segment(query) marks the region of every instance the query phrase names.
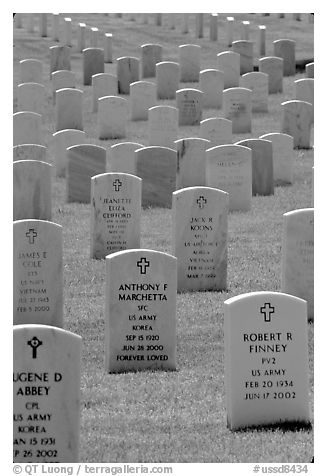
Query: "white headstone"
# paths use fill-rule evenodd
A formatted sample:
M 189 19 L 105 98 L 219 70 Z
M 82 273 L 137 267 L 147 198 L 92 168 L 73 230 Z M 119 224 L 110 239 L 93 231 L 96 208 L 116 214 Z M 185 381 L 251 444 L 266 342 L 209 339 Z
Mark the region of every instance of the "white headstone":
M 274 52 L 274 56 L 279 57 L 283 59 L 283 76 L 291 76 L 295 75 L 296 71 L 295 53 L 295 49 L 296 41 L 289 39 L 281 39 L 273 41 Z
M 310 62 L 312 63 L 307 63 L 305 67 L 306 75 L 307 78 L 314 78 L 314 62 Z
M 203 98 L 203 107 L 206 108 L 218 108 L 218 109 L 222 107 L 222 95 L 224 87 L 224 73 L 216 69 L 208 69 L 200 71 L 200 76 L 199 89 L 204 93 Z
M 43 114 L 45 110 L 46 104 L 46 89 L 44 85 L 37 83 L 23 83 L 18 85 L 17 91 L 17 95 L 18 109 L 21 111 L 28 111 L 35 112 L 39 114 Z
M 71 70 L 71 47 L 64 45 L 57 45 L 49 47 L 50 55 L 50 78 L 51 80 L 51 75 L 54 71 L 63 70 Z
M 156 64 L 162 62 L 162 46 L 159 44 L 145 44 L 141 46 L 140 45 L 141 51 L 142 78 L 155 77 L 156 73 Z
M 218 15 L 217 13 L 213 13 L 211 14 L 210 14 L 209 33 L 210 42 L 211 41 L 217 41 L 218 37 Z
M 307 310 L 309 319 L 313 319 L 314 315 L 314 209 L 312 208 L 294 210 L 283 214 L 283 231 L 282 254 L 282 291 L 289 294 L 299 297 L 307 301 Z
M 13 328 L 13 417 L 14 422 L 13 437 L 14 463 L 77 463 L 79 459 L 80 403 L 81 337 L 68 331 L 50 326 L 44 325 L 20 325 Z
M 141 148 L 135 151 L 136 161 L 136 175 L 142 179 L 142 207 L 156 207 L 171 208 L 172 193 L 176 188 L 177 158 L 177 151 L 166 147 L 154 146 Z
M 109 255 L 106 259 L 106 298 L 105 321 L 105 367 L 108 372 L 115 372 L 145 370 L 176 370 L 176 258 L 166 253 L 151 250 L 141 249 L 139 250 L 122 251 Z
M 201 48 L 199 45 L 189 44 L 179 45 L 179 53 L 180 75 L 180 82 L 199 82 L 200 64 L 200 60 Z
M 165 61 L 156 64 L 157 95 L 158 99 L 175 99 L 177 90 L 179 86 L 180 68 L 179 64 L 175 62 L 169 61 Z
M 232 46 L 233 38 L 233 31 L 234 21 L 234 17 L 226 17 L 226 21 L 227 23 L 225 25 L 227 30 L 226 34 L 227 38 L 227 45 L 228 47 Z
M 200 135 L 201 137 L 210 141 L 210 147 L 226 144 L 232 144 L 232 121 L 224 118 L 218 117 L 210 117 L 212 118 L 205 119 L 200 122 Z
M 268 74 L 268 88 L 269 94 L 271 94 L 283 92 L 283 60 L 284 59 L 272 56 L 260 58 L 258 62 L 259 68 L 259 72 Z
M 107 63 L 112 63 L 113 61 L 113 34 L 111 33 L 105 33 L 104 38 L 104 62 Z
M 95 175 L 101 174 L 106 172 L 106 148 L 92 144 L 83 144 L 69 147 L 67 150 L 66 189 L 66 197 L 68 203 L 73 202 L 90 203 L 91 181 L 91 177 Z
M 92 76 L 92 88 L 93 108 L 93 112 L 98 112 L 98 99 L 102 97 L 109 96 L 118 96 L 118 82 L 117 77 L 111 74 L 107 73 L 99 73 Z
M 258 25 L 257 36 L 257 48 L 258 56 L 261 57 L 265 56 L 266 54 L 266 26 L 264 25 Z
M 166 106 L 161 105 L 149 108 L 149 119 L 148 123 L 149 137 L 149 145 L 161 146 L 174 148 L 174 142 L 177 138 L 178 132 L 178 109 L 174 107 L 170 106 Z
M 90 32 L 90 47 L 98 47 L 99 39 L 99 29 L 96 27 L 91 27 Z
M 173 253 L 177 258 L 177 283 L 178 291 L 216 291 L 225 290 L 227 285 L 227 228 L 228 194 L 220 190 L 207 187 L 188 187 L 173 193 L 173 204 L 172 208 L 173 220 Z
M 251 72 L 245 74 L 241 76 L 240 81 L 240 86 L 252 90 L 252 112 L 268 112 L 268 87 L 269 77 L 267 74 L 260 72 Z
M 157 93 L 155 84 L 151 82 L 147 81 L 138 81 L 130 84 L 130 107 L 131 119 L 132 121 L 139 120 L 148 120 L 149 109 L 155 106 Z
M 135 150 L 139 149 L 144 147 L 144 145 L 138 143 L 132 142 L 122 142 L 111 146 L 107 159 L 107 172 L 116 172 L 125 173 L 129 174 L 136 175 L 136 163 Z
M 246 133 L 251 132 L 252 128 L 252 102 L 251 104 L 252 92 L 250 89 L 239 87 L 225 89 L 223 92 L 223 107 L 224 117 L 232 121 L 232 133 Z
M 274 185 L 273 162 L 273 150 L 271 141 L 260 139 L 247 139 L 238 142 L 234 145 L 240 145 L 248 147 L 252 150 L 252 195 L 254 196 L 258 195 L 265 196 L 274 194 Z
M 42 125 L 42 117 L 40 114 L 33 112 L 24 111 L 20 112 L 13 113 L 13 146 L 24 144 L 36 144 L 43 145 L 42 134 L 41 135 Z
M 57 131 L 67 129 L 74 129 L 83 130 L 83 91 L 79 89 L 75 88 L 64 88 L 56 91 L 55 120 L 55 130 Z
M 52 39 L 55 41 L 59 42 L 59 27 L 60 17 L 60 13 L 52 13 Z
M 91 249 L 90 254 L 91 258 L 102 259 L 108 255 L 121 250 L 139 248 L 140 244 L 141 197 L 142 187 L 142 182 L 140 178 L 133 175 L 121 173 L 106 173 L 91 177 Z
M 271 141 L 273 150 L 273 167 L 274 179 L 278 184 L 278 182 L 285 183 L 293 183 L 293 179 L 295 162 L 295 155 L 293 149 L 294 140 L 293 137 L 287 134 L 279 133 L 271 133 L 260 136 L 259 138 Z
M 118 92 L 120 94 L 130 94 L 130 84 L 139 81 L 139 68 L 140 60 L 135 57 L 129 57 L 121 57 L 116 59 L 117 65 Z
M 176 190 L 187 187 L 200 186 L 205 186 L 205 165 L 206 149 L 210 148 L 210 143 L 208 140 L 201 138 L 183 138 L 175 141 L 174 148 L 177 148 L 177 167 Z
M 47 147 L 37 144 L 20 144 L 22 145 L 17 145 L 13 147 L 13 161 L 22 160 L 36 160 L 44 162 L 47 162 Z
M 198 38 L 203 38 L 203 32 L 204 14 L 202 13 L 195 13 L 195 37 Z
M 20 83 L 26 83 L 33 82 L 41 84 L 43 83 L 43 65 L 42 61 L 35 59 L 25 59 L 20 61 Z
M 232 48 L 233 52 L 240 54 L 240 75 L 253 71 L 253 41 L 240 40 L 232 42 Z
M 202 114 L 203 100 L 204 93 L 197 89 L 187 88 L 176 90 L 176 105 L 179 112 L 179 125 L 199 125 L 202 118 Z
M 182 22 L 181 33 L 184 34 L 188 33 L 189 31 L 188 25 L 189 13 L 182 13 Z
M 295 81 L 294 80 L 295 88 L 295 98 L 296 100 L 305 101 L 311 103 L 313 107 L 313 115 L 314 113 L 314 79 L 310 78 L 302 78 L 304 79 L 299 79 Z
M 83 53 L 83 85 L 91 85 L 92 81 L 92 76 L 99 73 L 104 73 L 104 50 L 100 48 L 85 48 L 82 53 Z
M 240 55 L 232 51 L 225 51 L 217 55 L 217 66 L 218 70 L 222 71 L 224 75 L 224 88 L 239 87 L 240 69 Z
M 270 292 L 253 292 L 228 299 L 224 304 L 225 379 L 227 418 L 228 427 L 233 430 L 254 426 L 303 421 L 309 423 L 308 382 L 308 352 L 306 310 L 306 304 L 303 300 L 282 293 Z
M 40 37 L 47 37 L 47 13 L 40 13 L 39 16 L 39 25 Z
M 49 221 L 27 219 L 15 221 L 13 227 L 13 254 L 14 258 L 13 271 L 13 317 L 14 325 L 21 324 L 42 324 L 63 327 L 63 271 L 62 226 Z
M 229 193 L 229 211 L 248 211 L 251 209 L 252 189 L 252 153 L 250 148 L 242 146 L 229 144 L 230 145 L 222 145 L 210 148 L 206 152 L 206 185 Z
M 86 24 L 84 23 L 78 23 L 77 32 L 77 50 L 80 54 L 86 47 L 86 38 L 85 40 L 86 32 Z
M 294 148 L 302 148 L 306 149 L 310 147 L 311 130 L 313 122 L 313 105 L 307 102 L 296 100 L 283 102 L 281 105 L 282 107 L 282 115 L 281 132 L 291 135 L 294 139 Z
M 56 91 L 60 89 L 69 88 L 75 88 L 76 86 L 76 80 L 75 75 L 76 74 L 71 71 L 67 70 L 57 70 L 59 71 L 54 71 L 51 75 L 52 82 L 53 98 L 53 104 L 55 104 L 56 100 Z
M 126 129 L 128 113 L 128 101 L 122 97 L 116 96 L 106 96 L 98 99 L 98 135 L 99 139 L 114 139 L 126 137 Z
M 14 162 L 13 167 L 13 220 L 34 219 L 47 220 L 51 220 L 51 173 L 52 165 L 38 160 L 19 160 Z
M 76 145 L 82 144 L 86 142 L 85 132 L 77 129 L 63 129 L 53 134 L 53 147 L 54 161 L 56 169 L 56 174 L 58 177 L 62 177 L 66 176 L 67 158 L 67 148 Z

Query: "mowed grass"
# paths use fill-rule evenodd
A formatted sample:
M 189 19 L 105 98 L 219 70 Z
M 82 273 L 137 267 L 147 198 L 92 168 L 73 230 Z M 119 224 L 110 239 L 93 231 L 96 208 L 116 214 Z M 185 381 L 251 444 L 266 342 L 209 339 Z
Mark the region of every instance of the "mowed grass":
M 228 219 L 228 290 L 224 292 L 181 293 L 177 295 L 177 371 L 107 374 L 104 369 L 104 337 L 105 261 L 90 260 L 90 206 L 83 204 L 66 204 L 64 179 L 53 178 L 53 221 L 63 226 L 64 250 L 64 270 L 65 328 L 83 337 L 81 403 L 80 461 L 86 462 L 309 462 L 313 454 L 313 432 L 311 428 L 272 427 L 234 432 L 227 430 L 224 372 L 223 302 L 232 296 L 253 291 L 281 291 L 281 261 L 282 215 L 287 211 L 311 206 L 313 153 L 311 149 L 294 151 L 296 158 L 294 182 L 291 186 L 276 186 L 274 197 L 253 197 L 251 211 L 246 213 L 230 213 Z M 178 20 L 176 30 L 168 31 L 165 15 L 163 27 L 154 27 L 152 18 L 146 27 L 138 23 L 97 14 L 64 14 L 72 18 L 74 44 L 72 52 L 72 70 L 76 73 L 77 87 L 84 91 L 84 109 L 85 131 L 89 142 L 107 147 L 122 140 L 100 141 L 97 137 L 97 122 L 92 110 L 91 87 L 82 85 L 82 58 L 76 51 L 76 28 L 78 22 L 84 22 L 89 26 L 98 26 L 102 32 L 112 32 L 114 36 L 114 58 L 127 55 L 140 56 L 138 45 L 158 41 L 164 46 L 163 60 L 178 60 L 178 45 L 193 42 L 202 46 L 201 69 L 216 67 L 216 54 L 227 49 L 223 22 L 219 20 L 219 44 L 213 44 L 207 39 L 194 39 L 194 22 L 190 20 L 190 34 L 181 35 Z M 44 63 L 44 80 L 48 93 L 48 106 L 44 115 L 44 142 L 48 149 L 48 161 L 53 162 L 52 134 L 54 130 L 54 112 L 49 74 L 49 46 L 56 44 L 49 38 L 39 38 L 37 33 L 14 29 L 14 113 L 17 109 L 16 87 L 19 82 L 19 59 L 40 58 Z M 296 56 L 300 59 L 313 59 L 313 25 L 306 21 L 295 22 L 289 13 L 286 19 L 277 19 L 275 14 L 266 18 L 260 15 L 236 14 L 235 39 L 240 39 L 240 20 L 251 20 L 250 39 L 255 39 L 255 25 L 267 24 L 267 54 L 273 54 L 272 41 L 279 38 L 294 38 L 297 43 Z M 172 230 L 171 211 L 167 209 L 147 209 L 142 212 L 141 247 L 172 253 Z M 280 131 L 281 112 L 280 103 L 294 97 L 294 80 L 305 76 L 301 73 L 294 77 L 284 79 L 284 93 L 269 96 L 269 114 L 254 114 L 252 134 L 233 135 L 233 141 Z M 126 140 L 148 145 L 147 121 L 129 122 Z M 308 324 L 310 360 L 310 405 L 313 413 L 313 324 Z M 199 127 L 180 127 L 178 138 L 199 137 Z M 221 116 L 223 112 L 206 108 L 202 118 Z M 114 63 L 105 65 L 105 72 L 116 72 Z M 198 83 L 184 84 L 180 87 L 197 87 Z M 175 105 L 174 101 L 160 101 L 157 103 Z M 204 34 L 208 37 L 207 22 Z

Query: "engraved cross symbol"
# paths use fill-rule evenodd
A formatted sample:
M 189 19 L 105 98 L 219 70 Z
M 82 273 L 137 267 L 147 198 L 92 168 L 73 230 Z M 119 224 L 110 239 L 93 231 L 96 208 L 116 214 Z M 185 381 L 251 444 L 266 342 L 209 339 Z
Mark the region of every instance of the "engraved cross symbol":
M 137 267 L 141 268 L 140 269 L 140 273 L 142 274 L 146 274 L 146 269 L 150 266 L 150 262 L 145 259 L 147 258 L 143 257 L 137 262 Z
M 200 209 L 204 208 L 204 206 L 207 202 L 207 201 L 203 196 L 199 196 L 198 200 L 197 198 L 197 203 Z
M 27 231 L 26 233 L 26 237 L 29 238 L 29 244 L 34 244 L 34 238 L 37 237 L 37 232 L 33 229 L 29 229 L 28 233 Z
M 33 359 L 37 358 L 37 349 L 41 344 L 42 346 L 43 342 L 39 340 L 35 335 L 32 339 L 27 342 L 27 346 L 28 344 L 31 348 L 32 346 L 32 357 Z
M 122 182 L 121 182 L 118 177 L 113 183 L 113 185 L 115 189 L 116 193 L 117 192 L 119 191 L 121 186 L 122 186 Z
M 275 308 L 269 303 L 265 303 L 265 305 L 260 308 L 260 313 L 263 314 L 264 314 L 264 322 L 271 322 L 271 313 L 272 315 L 275 311 Z

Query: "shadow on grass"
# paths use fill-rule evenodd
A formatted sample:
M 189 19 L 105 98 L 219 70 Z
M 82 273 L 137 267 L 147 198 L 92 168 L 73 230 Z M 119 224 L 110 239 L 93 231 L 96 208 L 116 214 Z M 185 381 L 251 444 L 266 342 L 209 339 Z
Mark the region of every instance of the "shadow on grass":
M 280 431 L 284 433 L 289 432 L 308 431 L 306 432 L 312 431 L 313 427 L 311 422 L 291 421 L 287 422 L 271 424 L 264 424 L 259 426 L 261 427 L 255 426 L 249 426 L 235 431 L 239 433 L 251 431 L 261 432 L 268 431 Z

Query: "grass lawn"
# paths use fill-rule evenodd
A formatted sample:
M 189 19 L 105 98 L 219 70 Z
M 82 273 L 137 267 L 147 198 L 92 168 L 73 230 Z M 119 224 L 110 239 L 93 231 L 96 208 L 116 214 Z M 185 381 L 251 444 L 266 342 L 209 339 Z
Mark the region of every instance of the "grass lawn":
M 226 427 L 224 375 L 223 302 L 232 296 L 253 291 L 281 291 L 281 261 L 282 215 L 287 211 L 311 206 L 313 149 L 294 151 L 296 158 L 294 183 L 290 186 L 276 186 L 274 196 L 253 198 L 251 211 L 244 213 L 230 213 L 228 219 L 228 290 L 224 292 L 181 293 L 177 297 L 177 372 L 145 372 L 107 375 L 104 370 L 104 311 L 105 261 L 90 260 L 90 205 L 65 203 L 65 179 L 53 178 L 53 221 L 63 226 L 64 250 L 64 310 L 65 328 L 83 337 L 80 459 L 84 462 L 186 462 L 211 463 L 226 462 L 309 462 L 313 454 L 313 428 L 271 427 L 232 432 Z M 85 131 L 89 142 L 108 148 L 121 140 L 100 141 L 97 137 L 96 115 L 92 113 L 91 86 L 82 86 L 82 59 L 76 48 L 76 28 L 79 21 L 98 28 L 103 32 L 112 32 L 114 36 L 114 58 L 127 55 L 140 56 L 138 48 L 141 44 L 155 42 L 163 44 L 163 60 L 178 60 L 178 45 L 192 42 L 201 45 L 201 69 L 216 68 L 216 54 L 227 49 L 223 21 L 219 19 L 218 34 L 219 42 L 215 44 L 208 40 L 208 20 L 205 29 L 205 39 L 194 39 L 194 22 L 190 18 L 190 34 L 180 35 L 180 18 L 176 30 L 168 30 L 165 17 L 163 27 L 154 27 L 152 18 L 147 26 L 121 18 L 106 17 L 101 14 L 66 14 L 72 19 L 73 31 L 72 71 L 76 73 L 77 87 L 84 91 L 84 111 Z M 48 162 L 53 162 L 54 109 L 52 103 L 52 91 L 49 79 L 49 47 L 55 43 L 49 38 L 40 38 L 37 33 L 27 33 L 27 29 L 14 29 L 14 112 L 17 111 L 17 86 L 19 82 L 19 61 L 28 58 L 43 59 L 48 104 L 43 121 L 44 141 L 48 148 Z M 240 38 L 240 20 L 251 21 L 250 39 L 256 39 L 256 25 L 267 25 L 267 55 L 273 54 L 272 41 L 281 38 L 296 39 L 296 59 L 313 59 L 313 24 L 309 24 L 307 18 L 300 22 L 294 21 L 289 13 L 285 19 L 277 19 L 276 14 L 266 17 L 248 14 L 235 14 L 235 40 Z M 172 253 L 171 209 L 147 209 L 142 211 L 141 234 L 141 247 Z M 284 93 L 269 96 L 269 114 L 254 113 L 252 134 L 233 134 L 233 142 L 280 130 L 281 102 L 294 98 L 294 80 L 305 77 L 301 72 L 294 77 L 284 78 Z M 148 145 L 147 121 L 128 122 L 126 140 Z M 313 324 L 308 324 L 310 360 L 310 401 L 313 414 Z M 199 126 L 179 127 L 178 138 L 199 137 Z M 203 119 L 221 115 L 221 111 L 204 109 Z M 105 72 L 116 72 L 114 63 L 105 65 Z M 198 87 L 197 83 L 183 83 L 183 87 Z M 175 101 L 159 101 L 158 104 L 175 105 Z M 47 23 L 51 34 L 50 16 Z

